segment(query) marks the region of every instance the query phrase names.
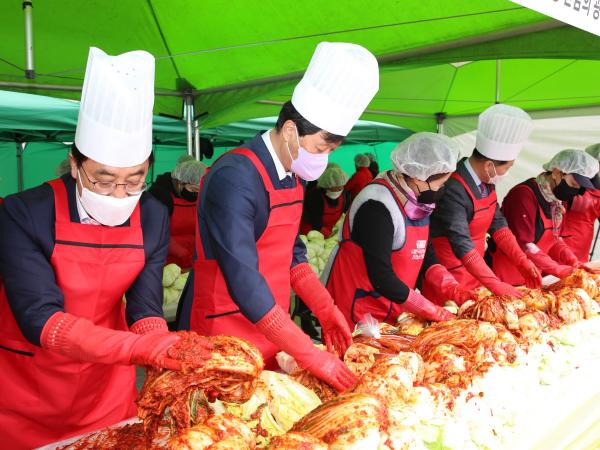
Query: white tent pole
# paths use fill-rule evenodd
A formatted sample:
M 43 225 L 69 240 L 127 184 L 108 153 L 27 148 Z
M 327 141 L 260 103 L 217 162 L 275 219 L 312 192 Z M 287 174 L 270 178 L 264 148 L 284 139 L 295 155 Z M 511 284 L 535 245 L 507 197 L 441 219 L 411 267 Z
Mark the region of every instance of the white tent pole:
M 191 93 L 187 92 L 184 98 L 184 105 L 185 107 L 184 112 L 187 128 L 187 149 L 188 155 L 193 156 L 193 127 L 194 105 L 194 97 Z
M 194 156 L 196 160 L 200 160 L 200 134 L 199 121 L 195 120 L 193 124 L 194 132 Z
M 31 79 L 35 78 L 34 62 L 33 39 L 32 9 L 33 8 L 31 0 L 23 1 L 22 5 L 24 13 L 24 19 L 25 35 L 26 67 L 25 74 L 26 78 Z
M 496 83 L 495 102 L 496 104 L 500 103 L 500 97 L 501 93 L 500 89 L 501 65 L 501 61 L 497 59 L 496 62 Z
M 439 112 L 441 113 L 436 113 L 436 117 L 437 133 L 440 134 L 444 134 L 444 119 L 446 118 L 446 114 Z

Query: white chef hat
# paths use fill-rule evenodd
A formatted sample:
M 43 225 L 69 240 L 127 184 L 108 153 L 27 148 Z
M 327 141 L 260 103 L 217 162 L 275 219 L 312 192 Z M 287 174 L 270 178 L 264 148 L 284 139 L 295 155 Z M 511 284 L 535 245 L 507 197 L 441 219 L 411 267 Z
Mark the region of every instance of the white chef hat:
M 502 161 L 508 161 L 515 160 L 529 137 L 533 128 L 533 122 L 530 116 L 520 108 L 503 104 L 497 104 L 488 108 L 479 115 L 478 125 L 476 137 L 476 149 L 484 156 L 490 159 Z
M 397 171 L 410 177 L 425 181 L 430 177 L 437 174 L 455 172 L 460 150 L 458 143 L 451 138 L 444 135 L 428 132 L 420 132 L 410 136 L 410 137 L 398 144 L 390 156 L 393 164 Z
M 88 58 L 75 137 L 75 144 L 82 154 L 100 163 L 116 167 L 128 167 L 140 164 L 148 158 L 152 149 L 152 112 L 154 100 L 154 58 L 150 53 L 143 51 L 134 51 L 111 57 L 98 48 L 91 47 Z
M 379 72 L 377 60 L 366 48 L 355 44 L 322 42 L 317 46 L 307 69 L 302 79 L 294 90 L 291 102 L 296 110 L 308 121 L 326 131 L 337 135 L 346 136 L 352 128 L 379 89 Z

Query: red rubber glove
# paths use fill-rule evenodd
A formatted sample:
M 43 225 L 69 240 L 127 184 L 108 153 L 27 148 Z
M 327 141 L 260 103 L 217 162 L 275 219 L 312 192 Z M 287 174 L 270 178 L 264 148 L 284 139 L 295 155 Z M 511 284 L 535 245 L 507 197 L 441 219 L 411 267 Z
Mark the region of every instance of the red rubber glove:
M 294 291 L 304 302 L 307 306 L 315 315 L 320 322 L 323 333 L 324 342 L 327 347 L 328 351 L 336 350 L 339 355 L 344 355 L 347 349 L 352 343 L 352 338 L 351 331 L 346 320 L 343 315 L 335 305 L 333 300 L 330 294 L 322 284 L 317 276 L 307 263 L 302 263 L 293 267 L 290 272 L 290 277 L 291 286 Z
M 527 244 L 527 255 L 543 272 L 560 278 L 563 278 L 573 273 L 574 267 L 570 265 L 564 265 L 560 264 L 539 249 L 535 244 Z
M 509 284 L 501 281 L 497 277 L 487 265 L 476 249 L 475 248 L 462 257 L 461 261 L 467 271 L 495 295 L 509 295 L 520 298 L 523 294 Z
M 521 249 L 515 237 L 508 227 L 503 227 L 494 233 L 492 237 L 498 249 L 508 256 L 510 260 L 514 263 L 524 279 L 526 287 L 532 289 L 539 289 L 542 285 L 542 277 L 540 272 L 534 264 Z
M 150 333 L 139 335 L 131 332 L 114 330 L 95 325 L 87 319 L 76 317 L 68 313 L 58 312 L 51 316 L 43 328 L 40 341 L 42 347 L 78 361 L 106 364 L 132 364 L 177 370 L 181 369 L 181 362 L 169 357 L 169 350 L 180 338 L 174 333 Z M 210 344 L 207 343 L 207 348 L 198 348 L 198 355 L 205 354 L 207 360 L 211 354 L 208 350 Z
M 571 266 L 577 268 L 580 264 L 579 260 L 568 246 L 563 240 L 562 238 L 557 238 L 557 241 L 547 253 L 550 257 L 561 264 Z
M 425 272 L 425 280 L 431 288 L 437 291 L 437 298 L 441 298 L 444 300 L 454 300 L 458 306 L 462 305 L 466 300 L 477 298 L 475 293 L 472 291 L 462 289 L 459 284 L 450 272 L 442 264 L 434 264 Z
M 299 366 L 307 370 L 340 392 L 344 391 L 354 386 L 357 380 L 355 376 L 339 358 L 328 352 L 320 350 L 314 346 L 309 337 L 292 321 L 290 317 L 279 305 L 275 305 L 265 316 L 256 323 L 257 328 L 272 342 L 295 359 Z
M 130 327 L 130 331 L 137 334 L 142 335 L 153 333 L 154 334 L 165 333 L 169 332 L 168 326 L 166 320 L 160 317 L 148 317 L 137 321 Z
M 434 304 L 422 295 L 411 289 L 409 295 L 406 301 L 401 306 L 407 311 L 427 320 L 438 322 L 454 319 L 456 316 L 444 308 Z

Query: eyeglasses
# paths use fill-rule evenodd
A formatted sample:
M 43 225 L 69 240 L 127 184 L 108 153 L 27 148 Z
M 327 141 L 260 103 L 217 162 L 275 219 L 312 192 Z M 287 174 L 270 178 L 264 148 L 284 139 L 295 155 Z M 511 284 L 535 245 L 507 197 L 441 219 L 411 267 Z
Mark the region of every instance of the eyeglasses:
M 131 196 L 137 195 L 141 193 L 145 190 L 147 186 L 146 182 L 142 181 L 135 183 L 120 183 L 97 181 L 92 181 L 85 170 L 82 164 L 81 168 L 89 182 L 93 185 L 93 190 L 99 194 L 104 195 L 110 195 L 115 192 L 118 186 L 124 186 L 126 193 Z

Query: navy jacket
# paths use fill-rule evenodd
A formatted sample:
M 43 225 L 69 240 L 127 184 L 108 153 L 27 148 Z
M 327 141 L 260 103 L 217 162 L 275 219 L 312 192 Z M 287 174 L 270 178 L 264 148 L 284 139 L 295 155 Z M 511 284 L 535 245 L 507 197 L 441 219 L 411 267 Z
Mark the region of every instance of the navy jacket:
M 3 279 L 11 309 L 24 336 L 33 344 L 39 345 L 41 332 L 48 318 L 58 311 L 64 311 L 64 297 L 56 282 L 50 259 L 55 245 L 55 211 L 53 190 L 47 183 L 37 187 L 6 197 L 4 203 L 0 205 L 0 273 Z M 169 239 L 169 219 L 166 207 L 148 193 L 144 193 L 140 199 L 141 217 L 146 262 L 144 268 L 127 292 L 126 318 L 129 325 L 143 318 L 163 316 L 162 303 L 162 274 L 167 254 Z M 75 193 L 75 181 L 69 174 L 62 177 L 67 189 L 71 221 L 79 222 Z
M 469 226 L 474 214 L 474 207 L 472 199 L 461 183 L 451 177 L 445 184 L 445 193 L 431 216 L 430 227 L 430 238 L 447 237 L 455 256 L 460 259 L 474 248 Z M 466 168 L 464 163 L 467 158 L 463 158 L 457 165 L 457 170 L 477 199 L 481 198 L 480 190 Z M 508 225 L 500 210 L 500 206 L 496 203 L 496 210 L 488 231 L 491 234 Z M 487 185 L 489 189 L 493 189 L 493 185 Z
M 230 295 L 244 316 L 254 323 L 258 322 L 276 303 L 268 285 L 258 269 L 258 256 L 256 244 L 266 227 L 269 215 L 269 199 L 261 177 L 250 160 L 246 156 L 228 153 L 217 160 L 206 175 L 199 195 L 198 220 L 204 254 L 209 259 L 215 259 L 224 276 Z M 295 177 L 290 176 L 280 181 L 274 163 L 260 134 L 242 147 L 252 150 L 264 165 L 275 189 L 288 189 L 296 186 Z M 193 296 L 193 279 L 195 274 L 191 273 L 188 282 L 188 286 L 183 294 L 178 314 L 178 329 L 188 329 Z M 298 236 L 293 251 L 292 267 L 302 262 L 306 262 L 306 248 Z

